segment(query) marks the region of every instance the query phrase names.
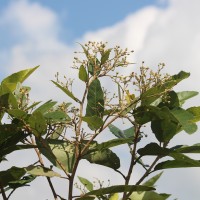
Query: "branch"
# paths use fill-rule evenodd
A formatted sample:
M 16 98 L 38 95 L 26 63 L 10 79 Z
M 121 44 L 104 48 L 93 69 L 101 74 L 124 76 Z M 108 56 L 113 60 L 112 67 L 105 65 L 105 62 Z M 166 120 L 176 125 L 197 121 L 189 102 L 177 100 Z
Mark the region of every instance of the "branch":
M 8 200 L 8 198 L 6 196 L 4 188 L 2 184 L 0 182 L 0 187 L 3 199 L 4 200 Z

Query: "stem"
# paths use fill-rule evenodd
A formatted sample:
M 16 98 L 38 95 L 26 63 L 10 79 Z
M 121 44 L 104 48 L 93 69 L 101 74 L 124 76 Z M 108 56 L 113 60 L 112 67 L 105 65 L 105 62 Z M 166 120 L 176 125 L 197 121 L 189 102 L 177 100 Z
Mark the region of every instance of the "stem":
M 69 179 L 69 187 L 68 196 L 68 200 L 72 200 L 73 196 L 73 190 L 74 178 L 76 173 L 76 169 L 77 170 L 80 159 L 79 157 L 78 157 L 73 168 L 73 170 L 71 175 Z
M 8 200 L 6 196 L 5 191 L 2 185 L 1 184 L 0 182 L 0 187 L 3 199 L 4 200 Z
M 57 195 L 53 185 L 51 181 L 50 177 L 46 177 L 52 192 L 55 200 L 56 200 L 58 196 Z M 40 153 L 38 149 L 36 148 L 34 148 L 35 151 L 38 157 L 39 161 L 42 166 L 44 166 L 44 163 Z M 33 138 L 31 136 L 31 141 L 33 145 L 37 145 L 36 144 Z
M 127 176 L 125 178 L 125 185 L 128 185 L 133 171 L 133 168 L 136 163 L 135 161 L 136 157 L 135 155 L 136 153 L 137 142 L 140 131 L 141 126 L 136 126 L 138 125 L 134 124 L 136 132 L 135 130 L 135 134 L 134 142 L 133 146 L 134 144 L 133 150 L 131 154 L 131 160 Z M 127 199 L 127 197 L 129 197 L 131 193 L 129 191 L 128 195 L 127 192 L 124 192 L 122 200 L 123 199 Z

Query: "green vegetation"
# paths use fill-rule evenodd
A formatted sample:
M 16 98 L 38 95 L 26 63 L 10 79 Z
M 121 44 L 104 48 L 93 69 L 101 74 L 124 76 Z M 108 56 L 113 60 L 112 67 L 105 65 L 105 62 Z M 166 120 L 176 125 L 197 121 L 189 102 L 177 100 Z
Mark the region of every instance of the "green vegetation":
M 70 78 L 65 82 L 60 81 L 58 75 L 52 83 L 66 94 L 70 102 L 57 103 L 51 100 L 44 103 L 39 102 L 32 102 L 29 98 L 30 87 L 21 85 L 39 66 L 12 74 L 2 81 L 0 87 L 0 161 L 5 162 L 7 155 L 17 151 L 24 151 L 32 149 L 36 154 L 38 158 L 32 165 L 21 167 L 13 166 L 9 169 L 0 172 L 0 189 L 3 200 L 9 200 L 16 189 L 30 185 L 39 175 L 47 179 L 54 199 L 83 200 L 95 199 L 112 200 L 124 199 L 139 200 L 165 200 L 171 195 L 169 194 L 155 192 L 155 184 L 162 174 L 163 170 L 170 168 L 200 167 L 200 162 L 191 158 L 186 154 L 200 153 L 200 144 L 189 146 L 177 144 L 177 146 L 169 147 L 170 142 L 176 134 L 186 133 L 191 134 L 197 131 L 197 123 L 200 119 L 200 107 L 196 106 L 188 108 L 183 108 L 185 101 L 197 95 L 196 91 L 187 91 L 177 92 L 172 88 L 188 77 L 189 73 L 183 71 L 174 75 L 162 74 L 163 64 L 159 64 L 157 71 L 153 71 L 142 64 L 137 73 L 133 71 L 128 75 L 124 75 L 120 72 L 130 64 L 127 59 L 130 53 L 127 49 L 123 50 L 118 46 L 107 50 L 106 44 L 91 42 L 81 45 L 85 59 L 75 58 L 73 67 L 77 72 L 77 81 L 84 87 L 81 98 L 71 91 L 73 83 Z M 118 173 L 125 180 L 119 185 L 104 185 L 99 179 L 99 188 L 91 181 L 91 177 L 84 177 L 76 172 L 82 159 L 89 161 L 93 165 L 99 165 L 113 169 L 113 173 Z M 111 149 L 120 145 L 127 145 L 127 153 L 130 157 L 130 163 L 126 164 L 127 169 L 125 173 L 120 170 L 121 163 L 118 155 Z M 53 185 L 53 177 L 61 178 L 66 180 L 66 194 L 63 198 L 58 194 Z M 149 125 L 154 135 L 154 142 L 150 142 L 141 148 L 141 142 L 147 134 L 142 132 L 145 125 Z M 134 185 L 130 185 L 130 180 L 135 178 L 132 175 L 136 164 L 144 169 L 144 173 Z M 98 141 L 98 137 L 103 131 L 113 135 L 114 139 L 103 142 Z M 113 86 L 116 90 L 109 91 L 109 87 L 103 89 L 102 84 L 103 79 L 111 81 Z M 124 128 L 115 125 L 119 120 L 124 120 Z M 145 157 L 149 157 L 153 160 L 147 166 L 145 162 Z M 80 194 L 74 193 L 74 186 L 80 188 Z M 79 184 L 74 182 L 75 177 L 79 178 Z M 151 173 L 155 173 L 154 177 L 148 178 Z M 49 161 L 44 163 L 44 156 Z

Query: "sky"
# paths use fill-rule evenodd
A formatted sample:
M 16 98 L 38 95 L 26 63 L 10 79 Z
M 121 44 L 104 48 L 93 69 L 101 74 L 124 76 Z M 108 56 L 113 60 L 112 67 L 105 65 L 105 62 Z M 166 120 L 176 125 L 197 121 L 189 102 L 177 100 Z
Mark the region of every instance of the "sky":
M 153 68 L 161 62 L 166 63 L 166 71 L 173 74 L 183 70 L 191 73 L 190 78 L 177 87 L 177 90 L 189 90 L 200 91 L 199 77 L 200 73 L 200 21 L 199 23 L 200 14 L 199 10 L 200 4 L 200 0 L 151 0 L 126 0 L 122 1 L 116 0 L 105 0 L 97 1 L 87 0 L 83 1 L 79 0 L 68 1 L 64 0 L 0 0 L 0 79 L 10 74 L 23 69 L 40 65 L 40 67 L 30 78 L 26 83 L 32 87 L 32 97 L 36 99 L 47 100 L 52 98 L 58 100 L 65 98 L 63 94 L 53 87 L 49 80 L 53 79 L 56 72 L 75 78 L 77 77 L 70 68 L 74 56 L 73 52 L 81 48 L 77 43 L 84 43 L 88 41 L 107 41 L 110 46 L 114 46 L 119 45 L 123 48 L 128 48 L 135 51 L 131 59 L 136 63 L 133 68 L 127 70 L 136 70 L 143 60 L 147 65 Z M 162 177 L 158 184 L 159 192 L 166 192 L 174 194 L 172 199 L 177 198 L 181 200 L 198 200 L 200 195 L 199 187 L 200 185 L 200 170 L 196 168 L 191 169 L 167 170 Z M 33 188 L 26 188 L 27 193 L 22 193 L 23 189 L 18 191 L 14 194 L 13 199 L 52 199 L 51 195 L 47 196 L 39 192 L 48 191 L 44 183 L 43 187 L 39 186 L 41 178 L 33 182 Z M 191 144 L 199 142 L 200 136 L 198 132 L 189 138 L 187 134 L 181 134 L 181 136 L 176 136 L 174 144 L 178 143 L 182 144 L 187 142 Z M 17 165 L 22 165 L 32 160 L 28 157 L 23 157 Z M 111 172 L 98 168 L 102 172 L 101 177 L 106 178 L 110 176 Z M 200 97 L 195 97 L 188 105 L 199 105 Z M 94 178 L 100 172 L 92 167 L 89 171 Z M 62 186 L 57 186 L 58 190 L 63 194 L 65 190 L 63 183 Z M 83 169 L 90 169 L 87 163 L 83 163 Z M 120 178 L 116 178 L 116 184 L 120 182 Z M 78 92 L 78 85 L 74 88 Z M 136 178 L 140 173 L 139 171 Z

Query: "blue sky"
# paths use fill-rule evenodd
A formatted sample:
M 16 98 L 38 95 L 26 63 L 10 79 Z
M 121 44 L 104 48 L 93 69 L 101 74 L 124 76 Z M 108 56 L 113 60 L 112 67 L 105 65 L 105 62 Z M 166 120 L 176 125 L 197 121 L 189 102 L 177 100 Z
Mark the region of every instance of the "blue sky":
M 54 79 L 54 74 L 58 71 L 62 74 L 75 78 L 77 77 L 68 66 L 71 66 L 75 50 L 80 49 L 76 42 L 83 43 L 89 40 L 100 41 L 108 41 L 110 46 L 120 45 L 123 48 L 128 48 L 135 51 L 130 59 L 137 64 L 125 72 L 136 70 L 140 63 L 143 61 L 149 66 L 153 68 L 160 62 L 165 62 L 167 72 L 172 73 L 176 73 L 182 70 L 187 71 L 191 73 L 191 78 L 181 84 L 177 89 L 182 90 L 191 90 L 200 91 L 199 77 L 200 75 L 200 21 L 199 23 L 200 14 L 199 10 L 200 4 L 199 0 L 159 0 L 103 0 L 99 1 L 85 0 L 11 0 L 0 0 L 0 79 L 5 76 L 25 68 L 32 67 L 40 64 L 40 68 L 30 78 L 27 84 L 32 87 L 32 97 L 36 99 L 47 100 L 52 98 L 58 100 L 66 99 L 61 93 L 57 96 L 58 90 L 52 86 L 49 80 Z M 158 185 L 161 192 L 167 192 L 172 193 L 181 200 L 187 200 L 191 198 L 192 193 L 192 200 L 198 200 L 200 195 L 198 189 L 200 186 L 200 176 L 199 169 L 186 169 L 182 170 L 169 170 L 166 172 Z M 199 142 L 200 138 L 199 134 L 193 134 L 191 141 L 186 133 L 176 138 L 175 143 L 185 143 L 190 140 L 190 144 Z M 26 198 L 31 200 L 37 198 L 37 191 L 47 190 L 45 188 L 40 188 L 37 180 Z M 200 99 L 198 96 L 191 103 L 199 105 Z M 17 163 L 19 165 L 25 165 L 25 161 L 29 161 L 30 157 Z M 107 178 L 111 173 L 104 171 L 102 177 Z M 92 176 L 100 173 L 92 168 L 91 170 Z M 19 191 L 15 199 L 23 199 Z M 75 86 L 75 92 L 79 92 L 79 86 Z M 41 196 L 41 200 L 47 198 Z M 176 181 L 173 180 L 176 175 Z

